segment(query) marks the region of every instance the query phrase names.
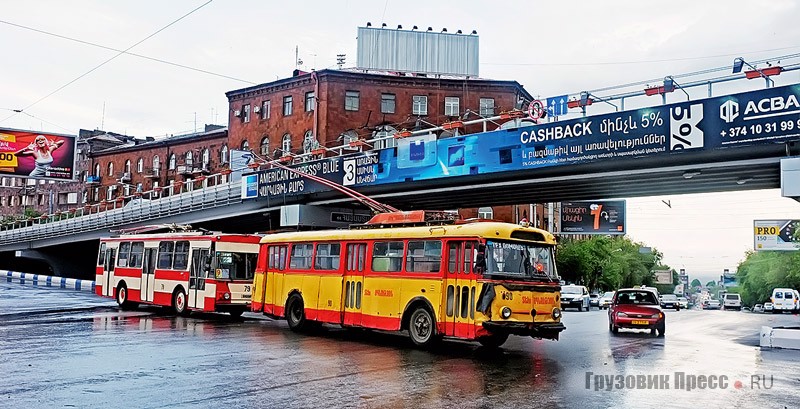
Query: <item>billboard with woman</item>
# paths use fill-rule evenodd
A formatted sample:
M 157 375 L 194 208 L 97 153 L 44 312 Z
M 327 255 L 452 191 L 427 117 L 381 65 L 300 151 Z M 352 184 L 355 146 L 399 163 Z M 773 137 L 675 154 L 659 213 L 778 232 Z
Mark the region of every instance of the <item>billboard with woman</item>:
M 0 174 L 8 174 L 21 177 L 62 180 L 73 180 L 76 162 L 76 137 L 72 135 L 66 135 L 0 128 Z

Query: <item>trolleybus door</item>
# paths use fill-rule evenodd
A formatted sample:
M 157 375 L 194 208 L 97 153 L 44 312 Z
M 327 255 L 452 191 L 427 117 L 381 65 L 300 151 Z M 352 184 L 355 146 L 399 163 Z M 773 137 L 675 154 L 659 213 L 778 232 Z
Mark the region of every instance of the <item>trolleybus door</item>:
M 343 293 L 343 315 L 342 320 L 343 324 L 358 326 L 362 325 L 362 306 L 364 286 L 364 274 L 366 259 L 366 243 L 347 243 L 345 253 L 345 267 Z
M 104 272 L 106 279 L 106 295 L 111 296 L 116 296 L 115 290 L 114 279 L 114 268 L 116 261 L 116 248 L 108 248 L 106 251 L 106 258 L 104 266 Z
M 477 247 L 477 242 L 470 242 L 450 241 L 448 245 L 448 266 L 445 276 L 443 292 L 444 300 L 445 335 L 467 338 L 472 338 L 475 334 L 474 322 L 476 290 L 475 274 L 473 273 L 474 253 Z
M 202 309 L 205 305 L 206 284 L 205 275 L 205 271 L 209 258 L 209 249 L 192 248 L 192 253 L 190 269 L 189 287 L 188 302 L 188 306 Z
M 154 301 L 154 296 L 155 278 L 154 274 L 156 263 L 156 254 L 157 248 L 145 248 L 144 253 L 142 267 L 142 273 L 141 296 L 142 301 Z

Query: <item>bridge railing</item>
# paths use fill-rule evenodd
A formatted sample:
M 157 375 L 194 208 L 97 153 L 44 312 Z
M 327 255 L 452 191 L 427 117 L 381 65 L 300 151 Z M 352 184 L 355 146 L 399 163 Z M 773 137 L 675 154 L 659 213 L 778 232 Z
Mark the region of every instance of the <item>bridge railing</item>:
M 73 212 L 47 215 L 40 218 L 22 220 L 6 226 L 0 232 L 0 243 L 8 244 L 73 235 L 78 233 L 109 229 L 154 219 L 178 215 L 195 211 L 225 206 L 241 202 L 241 181 L 221 183 L 221 174 L 209 177 L 213 184 L 204 183 L 201 187 L 182 192 L 185 186 L 178 184 L 154 191 L 143 192 L 105 203 L 78 208 Z

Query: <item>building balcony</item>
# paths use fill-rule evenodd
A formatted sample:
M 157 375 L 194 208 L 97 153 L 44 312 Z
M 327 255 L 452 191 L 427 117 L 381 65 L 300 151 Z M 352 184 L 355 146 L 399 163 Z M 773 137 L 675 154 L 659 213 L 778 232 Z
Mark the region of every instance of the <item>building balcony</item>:
M 101 182 L 101 178 L 100 176 L 90 175 L 88 176 L 87 177 L 86 184 L 89 185 L 99 185 Z
M 152 179 L 156 179 L 160 178 L 161 174 L 159 166 L 154 168 L 149 168 L 145 169 L 144 176 L 147 178 Z
M 132 181 L 132 176 L 130 172 L 125 172 L 120 175 L 119 182 L 124 183 L 130 183 L 131 179 Z
M 192 164 L 180 164 L 182 165 L 177 165 L 176 170 L 177 173 L 183 175 L 190 175 L 193 173 L 193 169 L 191 165 Z

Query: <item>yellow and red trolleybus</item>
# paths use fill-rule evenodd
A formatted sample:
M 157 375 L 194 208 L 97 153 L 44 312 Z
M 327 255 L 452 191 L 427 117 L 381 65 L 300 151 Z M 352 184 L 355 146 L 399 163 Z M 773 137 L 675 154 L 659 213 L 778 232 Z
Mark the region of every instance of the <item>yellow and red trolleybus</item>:
M 96 270 L 96 295 L 115 298 L 122 309 L 134 308 L 140 304 L 160 305 L 170 307 L 179 315 L 186 315 L 192 310 L 208 312 L 226 312 L 237 317 L 250 308 L 252 282 L 261 235 L 229 234 L 193 230 L 188 226 L 149 226 L 121 231 L 118 236 L 101 239 Z
M 492 347 L 502 346 L 510 334 L 557 340 L 562 329 L 560 303 L 560 282 L 554 262 L 555 237 L 546 231 L 520 225 L 490 221 L 462 221 L 430 222 L 445 219 L 444 213 L 410 212 L 379 214 L 363 227 L 346 230 L 313 231 L 270 234 L 262 238 L 254 284 L 252 309 L 272 317 L 286 319 L 291 329 L 298 331 L 309 325 L 323 323 L 382 330 L 408 330 L 413 343 L 426 347 L 443 337 L 473 340 Z

